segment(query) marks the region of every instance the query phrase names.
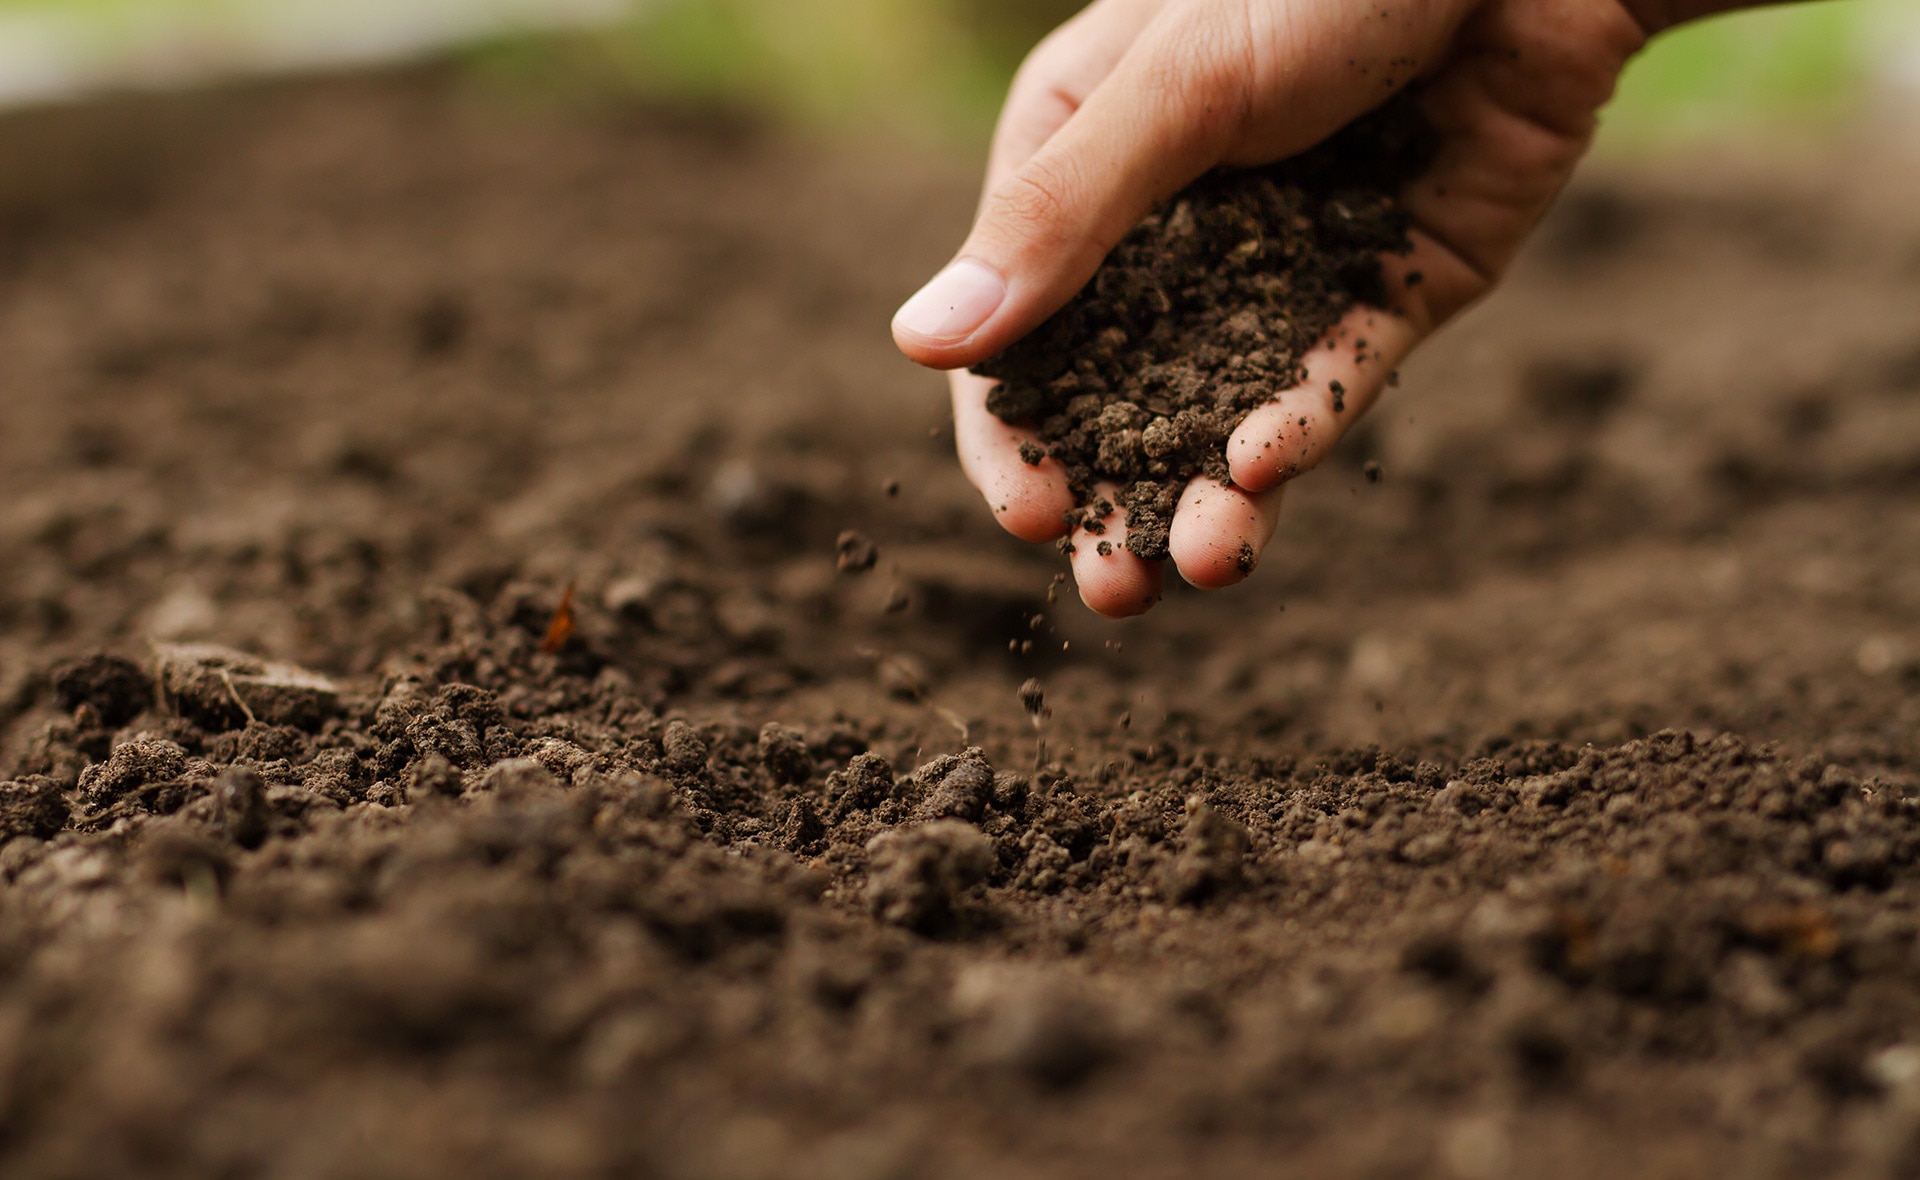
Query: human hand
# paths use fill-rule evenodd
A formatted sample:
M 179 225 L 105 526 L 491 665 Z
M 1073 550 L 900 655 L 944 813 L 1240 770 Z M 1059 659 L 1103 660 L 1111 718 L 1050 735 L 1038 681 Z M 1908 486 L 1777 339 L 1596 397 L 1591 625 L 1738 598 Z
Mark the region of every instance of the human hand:
M 1231 485 L 1198 478 L 1182 494 L 1169 537 L 1170 557 L 1190 584 L 1213 589 L 1240 581 L 1273 533 L 1283 483 L 1315 466 L 1380 394 L 1390 374 L 1417 342 L 1493 285 L 1582 156 L 1620 69 L 1655 30 L 1723 3 L 1699 0 L 1388 0 L 1379 6 L 1343 0 L 1098 0 L 1036 47 L 1016 77 L 993 141 L 979 219 L 955 260 L 898 312 L 892 328 L 899 347 L 918 363 L 950 370 L 958 457 L 1004 528 L 1035 543 L 1062 537 L 1073 501 L 1059 462 L 1029 466 L 1019 454 L 1033 432 L 1003 423 L 985 409 L 991 381 L 965 372 L 1030 332 L 1083 288 L 1112 247 L 1152 208 L 1216 165 L 1252 166 L 1294 156 L 1419 78 L 1419 103 L 1442 140 L 1436 164 L 1402 195 L 1414 222 L 1411 254 L 1382 260 L 1393 309 L 1356 307 L 1306 360 L 1306 380 L 1245 419 L 1227 444 Z M 1126 551 L 1124 515 L 1106 520 L 1108 547 L 1076 542 L 1071 563 L 1084 601 L 1103 615 L 1142 613 L 1161 595 L 1162 567 Z

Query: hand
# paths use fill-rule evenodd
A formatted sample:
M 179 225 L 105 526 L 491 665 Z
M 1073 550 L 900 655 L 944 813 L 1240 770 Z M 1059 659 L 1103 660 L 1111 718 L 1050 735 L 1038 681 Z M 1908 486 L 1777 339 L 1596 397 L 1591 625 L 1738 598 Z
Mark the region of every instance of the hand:
M 1036 47 L 1016 76 L 993 142 L 979 219 L 955 260 L 901 308 L 892 325 L 898 347 L 918 363 L 950 370 L 957 446 L 963 467 L 1005 529 L 1035 543 L 1060 538 L 1072 500 L 1058 462 L 1023 463 L 1018 448 L 1032 433 L 1000 422 L 984 408 L 991 382 L 964 372 L 1023 337 L 1084 287 L 1112 247 L 1152 208 L 1216 165 L 1257 166 L 1309 148 L 1417 77 L 1423 81 L 1420 103 L 1443 140 L 1437 165 L 1403 195 L 1415 221 L 1412 254 L 1384 260 L 1389 289 L 1400 296 L 1391 312 L 1358 306 L 1307 361 L 1307 380 L 1246 418 L 1227 445 L 1232 485 L 1197 479 L 1181 497 L 1169 542 L 1173 562 L 1190 583 L 1208 589 L 1239 582 L 1273 533 L 1282 483 L 1315 466 L 1377 397 L 1391 372 L 1419 340 L 1493 285 L 1581 157 L 1620 69 L 1655 29 L 1703 10 L 1713 0 L 1673 0 L 1688 12 L 1651 0 L 1098 0 Z M 1108 519 L 1109 555 L 1077 536 L 1072 564 L 1084 601 L 1103 615 L 1142 613 L 1160 597 L 1162 569 L 1124 549 L 1124 520 Z

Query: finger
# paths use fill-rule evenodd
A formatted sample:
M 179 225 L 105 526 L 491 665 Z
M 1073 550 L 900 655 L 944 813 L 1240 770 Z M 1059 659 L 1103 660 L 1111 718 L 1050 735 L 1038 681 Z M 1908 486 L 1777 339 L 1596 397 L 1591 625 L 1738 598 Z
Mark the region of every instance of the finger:
M 1359 305 L 1346 315 L 1305 359 L 1306 379 L 1271 403 L 1249 413 L 1226 444 L 1232 483 L 1250 492 L 1265 492 L 1316 466 L 1379 396 L 1389 377 L 1420 338 L 1412 321 L 1392 312 Z
M 1252 573 L 1277 524 L 1282 489 L 1256 494 L 1203 477 L 1191 481 L 1181 496 L 1169 533 L 1169 553 L 1184 579 L 1201 589 L 1217 589 L 1237 583 Z
M 1236 36 L 1217 27 L 1227 7 L 1163 9 L 1083 104 L 1040 149 L 992 190 L 959 257 L 902 307 L 894 321 L 895 342 L 914 361 L 939 368 L 963 367 L 996 355 L 1064 304 L 1089 280 L 1108 251 L 1154 206 L 1218 162 L 1236 130 L 1245 72 L 1234 70 Z
M 985 190 L 989 194 L 1036 153 L 1079 109 L 1093 91 L 1108 75 L 1167 0 L 1097 0 L 1041 41 L 1022 64 L 1011 85 L 997 125 L 989 155 Z
M 1009 532 L 1025 541 L 1044 542 L 1056 539 L 1068 532 L 1064 514 L 1074 506 L 1063 466 L 1056 460 L 1044 457 L 1037 466 L 1028 464 L 1021 455 L 1022 444 L 1039 445 L 1033 431 L 1006 424 L 986 409 L 986 397 L 996 383 L 960 370 L 949 374 L 952 395 L 956 448 L 964 473 L 985 498 L 996 519 Z
M 1120 506 L 1119 489 L 1108 483 L 1096 486 L 1096 498 L 1113 506 L 1111 513 L 1101 519 L 1088 521 L 1075 529 L 1071 539 L 1073 549 L 1070 560 L 1083 602 L 1097 613 L 1114 619 L 1142 614 L 1161 598 L 1164 577 L 1161 562 L 1140 559 L 1126 548 L 1128 529 L 1125 509 Z

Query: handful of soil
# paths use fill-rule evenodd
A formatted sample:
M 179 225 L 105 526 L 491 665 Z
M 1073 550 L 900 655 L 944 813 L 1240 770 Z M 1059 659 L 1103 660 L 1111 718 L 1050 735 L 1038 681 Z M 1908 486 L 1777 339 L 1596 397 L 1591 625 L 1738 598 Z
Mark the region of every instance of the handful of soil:
M 1145 219 L 1113 250 L 1086 289 L 1034 332 L 973 371 L 1001 382 L 988 397 L 988 410 L 1006 422 L 1036 427 L 1041 443 L 1022 448 L 1030 465 L 1049 455 L 1063 462 L 1076 504 L 1069 521 L 1097 535 L 1114 507 L 1094 491 L 1100 480 L 1118 484 L 1128 516 L 1127 549 L 1146 560 L 1167 558 L 1167 532 L 1180 491 L 1197 475 L 1229 480 L 1224 444 L 1247 414 L 1303 380 L 1302 358 L 1355 303 L 1386 304 L 1380 257 L 1410 250 L 1410 218 L 1397 196 L 1433 159 L 1436 136 L 1404 93 L 1304 154 L 1260 169 L 1209 173 Z

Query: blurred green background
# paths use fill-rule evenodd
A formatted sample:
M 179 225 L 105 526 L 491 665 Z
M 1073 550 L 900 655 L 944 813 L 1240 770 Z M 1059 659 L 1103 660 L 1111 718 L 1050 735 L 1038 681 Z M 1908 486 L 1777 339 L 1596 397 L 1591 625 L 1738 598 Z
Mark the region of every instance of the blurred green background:
M 1027 47 L 1082 5 L 1077 0 L 662 0 L 624 33 L 631 76 L 655 86 L 766 94 L 814 118 L 862 120 L 904 118 L 978 135 L 989 126 L 1008 79 Z M 1624 146 L 1666 143 L 1738 128 L 1766 133 L 1816 130 L 1859 111 L 1920 53 L 1920 0 L 1827 0 L 1750 11 L 1686 26 L 1660 38 L 1631 66 L 1605 119 L 1607 138 Z
M 116 86 L 169 84 L 225 74 L 318 67 L 352 61 L 448 52 L 482 75 L 568 94 L 630 89 L 766 105 L 798 121 L 859 129 L 883 128 L 976 141 L 986 132 L 1010 74 L 1028 46 L 1079 6 L 1078 0 L 0 0 L 0 99 L 31 100 Z M 1658 40 L 1631 68 L 1605 118 L 1607 146 L 1630 148 L 1737 130 L 1770 134 L 1825 127 L 1872 104 L 1912 109 L 1920 95 L 1920 0 L 1825 0 L 1737 14 L 1681 29 Z

